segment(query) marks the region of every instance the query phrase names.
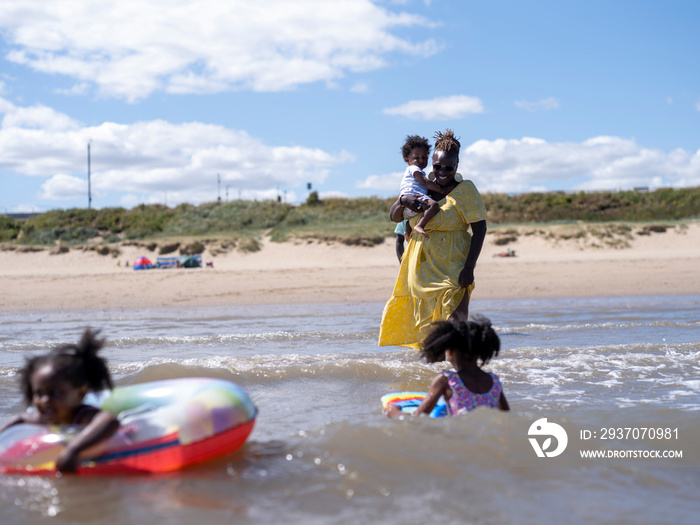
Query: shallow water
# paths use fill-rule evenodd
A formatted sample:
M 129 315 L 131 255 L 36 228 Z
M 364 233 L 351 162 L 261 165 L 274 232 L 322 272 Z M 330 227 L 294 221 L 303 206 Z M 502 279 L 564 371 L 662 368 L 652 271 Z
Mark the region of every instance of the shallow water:
M 43 522 L 50 515 L 55 523 L 255 523 L 272 520 L 284 523 L 418 523 L 437 518 L 446 523 L 607 523 L 698 522 L 700 478 L 700 296 L 665 297 L 475 301 L 471 309 L 489 316 L 501 337 L 503 351 L 488 367 L 500 375 L 513 412 L 482 411 L 449 420 L 416 419 L 390 420 L 382 416 L 378 397 L 390 391 L 423 390 L 444 365 L 423 365 L 412 350 L 376 346 L 382 304 L 330 304 L 14 313 L 0 314 L 0 417 L 5 418 L 21 410 L 16 373 L 26 357 L 60 343 L 76 341 L 86 325 L 102 329 L 109 342 L 104 352 L 117 385 L 175 377 L 204 376 L 231 379 L 245 388 L 261 411 L 249 442 L 235 455 L 175 474 L 105 478 L 0 476 L 0 515 L 3 525 Z M 570 445 L 559 458 L 537 458 L 527 439 L 531 423 L 545 417 L 565 427 Z M 608 428 L 675 428 L 680 437 L 669 440 L 580 441 L 580 431 Z M 681 449 L 684 457 L 671 460 L 582 459 L 575 454 L 583 447 L 598 449 Z

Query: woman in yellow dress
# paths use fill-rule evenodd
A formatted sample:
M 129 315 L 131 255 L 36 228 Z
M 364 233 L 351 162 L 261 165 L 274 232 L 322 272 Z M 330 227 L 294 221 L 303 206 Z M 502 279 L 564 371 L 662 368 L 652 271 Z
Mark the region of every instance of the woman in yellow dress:
M 397 345 L 418 348 L 431 322 L 453 318 L 467 320 L 469 299 L 474 286 L 474 269 L 482 247 L 486 232 L 486 210 L 479 192 L 471 181 L 461 179 L 457 172 L 460 144 L 452 131 L 448 129 L 443 133 L 438 131 L 432 162 L 435 181 L 447 194 L 439 201 L 440 209 L 437 215 L 428 222 L 425 229 L 429 238 L 412 234 L 403 256 L 397 281 L 392 295 L 385 307 L 380 327 L 379 346 Z M 403 195 L 393 204 L 390 213 L 391 218 L 395 223 L 403 219 L 403 207 L 409 207 L 420 212 L 414 196 Z M 411 225 L 419 219 L 420 215 L 410 219 Z

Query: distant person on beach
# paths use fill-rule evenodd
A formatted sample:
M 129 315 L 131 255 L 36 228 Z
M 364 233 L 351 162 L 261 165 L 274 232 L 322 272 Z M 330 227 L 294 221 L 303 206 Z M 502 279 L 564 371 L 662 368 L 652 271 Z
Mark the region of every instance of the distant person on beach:
M 402 147 L 402 153 L 404 160 L 408 166 L 401 181 L 399 201 L 402 202 L 410 196 L 414 197 L 412 207 L 403 207 L 403 218 L 408 219 L 417 215 L 422 211 L 422 215 L 413 226 L 406 225 L 406 238 L 410 238 L 412 229 L 427 239 L 429 237 L 425 230 L 426 225 L 440 210 L 438 203 L 429 196 L 427 192 L 432 191 L 441 195 L 444 189 L 429 179 L 424 170 L 428 163 L 428 159 L 431 146 L 426 138 L 415 135 L 406 137 L 405 143 Z
M 398 223 L 395 229 L 395 233 L 396 237 L 395 245 L 396 253 L 399 263 L 401 262 L 403 254 L 405 250 L 405 238 L 407 221 L 405 220 Z
M 430 324 L 439 320 L 456 319 L 467 320 L 469 301 L 474 285 L 474 270 L 481 251 L 486 233 L 486 210 L 479 192 L 471 181 L 463 180 L 457 170 L 459 161 L 460 143 L 450 129 L 435 134 L 437 140 L 432 160 L 435 181 L 445 195 L 439 199 L 440 212 L 428 223 L 429 240 L 419 235 L 411 236 L 403 255 L 398 277 L 391 297 L 385 306 L 380 327 L 379 346 L 397 345 L 418 348 Z M 402 221 L 405 207 L 414 208 L 420 198 L 415 195 L 400 196 L 390 209 L 390 217 L 395 222 Z M 416 217 L 409 220 L 409 225 L 416 221 Z
M 88 391 L 97 391 L 107 388 L 112 388 L 112 380 L 105 361 L 97 355 L 105 341 L 97 339 L 98 332 L 86 329 L 79 343 L 62 345 L 45 354 L 28 359 L 20 374 L 20 386 L 28 407 L 26 411 L 7 422 L 0 428 L 1 432 L 14 425 L 21 423 L 48 425 L 86 425 L 67 445 L 56 461 L 57 469 L 62 472 L 72 472 L 76 470 L 80 453 L 90 447 L 110 437 L 119 427 L 119 423 L 115 415 L 93 406 L 83 404 L 83 399 Z
M 509 411 L 510 409 L 498 376 L 492 372 L 487 373 L 482 368 L 488 361 L 497 355 L 500 349 L 500 341 L 489 320 L 482 316 L 475 316 L 468 321 L 440 321 L 433 324 L 422 345 L 421 356 L 429 363 L 433 363 L 448 360 L 455 370 L 444 370 L 433 379 L 426 397 L 412 415 L 429 414 L 443 395 L 450 415 L 466 414 L 480 406 Z M 405 415 L 393 404 L 387 407 L 387 416 L 394 417 Z

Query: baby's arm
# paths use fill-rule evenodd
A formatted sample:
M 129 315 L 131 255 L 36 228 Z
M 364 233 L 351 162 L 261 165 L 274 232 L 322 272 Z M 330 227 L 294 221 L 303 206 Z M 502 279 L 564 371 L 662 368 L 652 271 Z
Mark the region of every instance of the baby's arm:
M 413 176 L 419 184 L 428 189 L 432 191 L 440 193 L 442 196 L 445 192 L 445 190 L 435 183 L 427 178 L 422 170 L 416 170 L 413 174 Z
M 119 427 L 119 422 L 114 414 L 106 411 L 99 411 L 87 425 L 66 447 L 56 460 L 57 469 L 62 472 L 73 472 L 76 470 L 80 453 L 90 447 L 110 437 L 116 432 Z

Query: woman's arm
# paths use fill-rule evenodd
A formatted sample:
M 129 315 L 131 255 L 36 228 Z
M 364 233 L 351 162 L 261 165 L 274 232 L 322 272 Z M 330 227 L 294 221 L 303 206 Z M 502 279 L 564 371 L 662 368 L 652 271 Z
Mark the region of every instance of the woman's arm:
M 80 453 L 90 447 L 110 437 L 116 432 L 119 427 L 119 422 L 114 414 L 106 411 L 99 411 L 90 422 L 66 447 L 56 460 L 57 469 L 61 472 L 73 472 L 76 470 Z
M 487 229 L 485 219 L 471 224 L 472 230 L 472 235 L 470 247 L 464 267 L 458 277 L 458 282 L 460 286 L 466 288 L 474 282 L 474 269 L 482 248 Z M 462 320 L 466 321 L 468 317 L 469 297 L 468 293 L 465 293 L 461 301 L 450 316 L 450 319 Z
M 483 246 L 487 229 L 486 221 L 482 220 L 471 224 L 472 232 L 471 244 L 464 267 L 459 276 L 458 281 L 461 286 L 466 288 L 474 282 L 474 269 Z

